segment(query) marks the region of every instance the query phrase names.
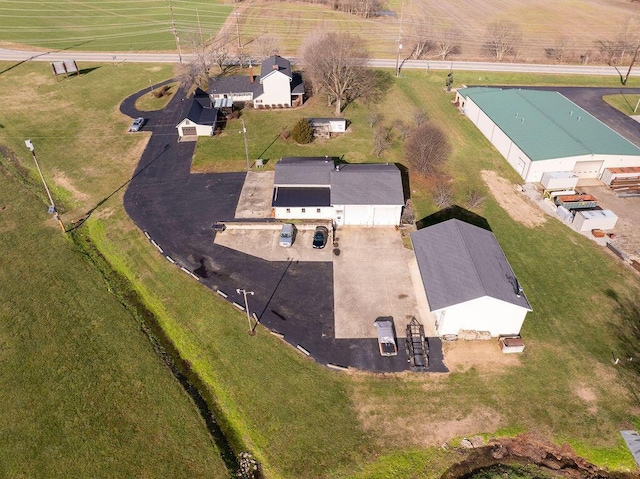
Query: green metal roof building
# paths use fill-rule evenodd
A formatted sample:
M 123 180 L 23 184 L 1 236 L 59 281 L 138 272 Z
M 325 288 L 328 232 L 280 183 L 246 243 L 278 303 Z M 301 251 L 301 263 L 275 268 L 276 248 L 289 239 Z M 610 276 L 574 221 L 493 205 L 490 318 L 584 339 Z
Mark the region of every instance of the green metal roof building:
M 467 115 L 521 175 L 527 181 L 539 181 L 544 171 L 571 171 L 582 177 L 599 178 L 605 167 L 640 166 L 640 149 L 629 141 L 558 92 L 550 91 L 472 87 L 458 90 L 457 101 Z

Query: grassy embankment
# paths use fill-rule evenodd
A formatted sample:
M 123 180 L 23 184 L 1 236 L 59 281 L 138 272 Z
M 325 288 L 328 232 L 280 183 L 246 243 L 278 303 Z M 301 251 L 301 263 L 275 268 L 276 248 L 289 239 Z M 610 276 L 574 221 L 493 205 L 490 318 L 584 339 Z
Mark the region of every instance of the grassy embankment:
M 29 187 L 8 173 L 3 159 L 0 173 L 0 254 L 3 259 L 0 271 L 0 406 L 0 475 L 4 477 L 230 477 L 215 445 L 194 405 L 164 364 L 157 357 L 149 341 L 134 318 L 108 289 L 99 271 L 91 266 L 68 238 L 63 236 L 49 214 L 38 183 Z
M 635 466 L 617 431 L 620 425 L 639 426 L 637 401 L 631 394 L 638 378 L 610 365 L 611 350 L 623 351 L 622 337 L 634 334 L 626 320 L 638 321 L 638 317 L 627 317 L 640 290 L 638 280 L 598 247 L 552 220 L 532 230 L 512 221 L 488 194 L 477 172 L 489 168 L 516 182 L 516 176 L 474 127 L 450 106 L 451 95 L 443 93 L 444 73 L 407 72 L 377 108 L 390 126 L 400 118 L 409 123 L 412 109 L 420 107 L 448 131 L 455 150 L 447 168 L 461 204 L 469 187 L 479 188 L 488 196 L 480 213 L 487 217 L 512 264 L 535 310 L 525 324 L 527 351 L 516 365 L 495 364 L 491 367 L 457 368 L 447 377 L 350 375 L 336 374 L 317 367 L 263 331 L 252 339 L 245 334 L 243 317 L 163 260 L 124 214 L 119 193 L 99 209 L 83 228 L 118 271 L 131 280 L 192 368 L 206 384 L 240 440 L 255 452 L 272 477 L 435 477 L 458 456 L 438 450 L 437 431 L 448 429 L 451 437 L 477 433 L 508 434 L 528 430 L 574 446 L 582 455 L 606 467 L 631 468 Z M 107 112 L 108 134 L 94 135 L 91 150 L 103 150 L 101 155 L 90 155 L 81 122 L 67 123 L 42 116 L 36 120 L 20 114 L 19 101 L 37 84 L 50 105 L 75 99 L 76 89 L 92 88 L 110 80 L 113 72 L 104 67 L 84 77 L 55 85 L 38 66 L 23 65 L 0 77 L 0 85 L 21 76 L 33 82 L 14 88 L 15 106 L 2 111 L 2 138 L 18 149 L 25 131 L 47 147 L 48 169 L 64 172 L 67 184 L 76 185 L 75 195 L 59 179 L 57 192 L 69 191 L 65 198 L 81 212 L 127 179 L 144 142 L 141 136 L 123 134 L 129 120 L 118 117 L 117 102 L 126 95 L 120 86 L 113 91 L 103 87 L 94 108 Z M 267 149 L 284 124 L 300 112 L 249 112 L 245 113 L 253 158 L 267 148 L 266 158 L 277 159 L 280 154 L 345 154 L 347 160 L 369 160 L 371 129 L 363 123 L 370 106 L 353 105 L 344 112 L 354 128 L 351 136 L 299 148 L 279 140 Z M 230 169 L 234 164 L 214 165 L 230 155 L 241 170 L 245 162 L 242 141 L 223 138 L 201 139 L 198 148 L 199 168 Z M 613 84 L 613 80 L 486 75 L 456 73 L 456 83 L 580 83 Z M 89 158 L 81 166 L 66 159 L 67 150 L 46 141 L 53 125 L 60 125 L 57 136 L 77 145 Z M 412 176 L 412 191 L 421 216 L 435 211 L 424 182 Z M 400 141 L 396 141 L 381 161 L 401 161 Z M 132 66 L 129 90 L 146 87 L 146 73 L 137 77 Z M 84 175 L 100 173 L 102 181 L 84 182 Z M 92 116 L 88 104 L 74 113 Z M 322 116 L 331 116 L 331 111 L 312 104 Z M 230 138 L 238 125 L 230 124 L 227 130 Z M 108 166 L 119 156 L 118 169 Z M 104 146 L 117 144 L 117 152 Z M 570 289 L 563 285 L 581 285 Z

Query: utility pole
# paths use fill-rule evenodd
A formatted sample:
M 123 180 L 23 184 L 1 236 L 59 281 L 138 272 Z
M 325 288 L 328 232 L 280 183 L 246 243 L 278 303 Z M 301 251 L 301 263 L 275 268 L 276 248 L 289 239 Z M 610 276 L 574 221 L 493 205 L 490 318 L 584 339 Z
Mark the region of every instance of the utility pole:
M 255 335 L 255 330 L 252 324 L 249 309 L 248 307 L 247 294 L 254 295 L 254 291 L 248 291 L 245 289 L 238 289 L 235 291 L 239 294 L 243 293 L 244 299 L 245 310 L 246 312 L 249 325 L 249 329 L 248 334 L 252 336 Z
M 60 227 L 63 233 L 66 233 L 65 227 L 61 220 L 57 211 L 51 194 L 39 165 L 35 152 L 35 148 L 30 139 L 25 140 L 25 144 L 31 153 L 42 182 L 44 186 L 46 192 L 50 203 L 49 210 L 49 214 L 54 214 L 54 218 L 58 221 Z
M 180 40 L 178 35 L 177 30 L 174 13 L 173 10 L 171 0 L 169 0 L 169 6 L 171 17 L 172 28 L 172 32 L 174 36 L 178 52 L 179 57 L 179 61 L 182 65 L 182 57 L 180 44 Z
M 401 44 L 402 37 L 403 15 L 403 9 L 404 5 L 405 4 L 401 3 L 401 10 L 399 30 L 397 42 L 398 46 L 396 64 L 396 77 L 399 77 L 400 69 L 400 63 L 399 63 L 402 47 L 402 42 Z
M 248 146 L 247 137 L 247 130 L 244 121 L 244 119 L 241 119 L 242 126 L 242 130 L 241 133 L 243 133 L 244 137 L 244 141 L 246 157 L 246 163 L 247 171 L 248 173 L 250 167 L 249 158 Z
M 237 11 L 233 13 L 235 13 L 236 23 L 237 42 L 238 48 L 241 49 L 242 47 L 240 39 L 239 30 L 239 21 L 238 19 L 239 15 Z

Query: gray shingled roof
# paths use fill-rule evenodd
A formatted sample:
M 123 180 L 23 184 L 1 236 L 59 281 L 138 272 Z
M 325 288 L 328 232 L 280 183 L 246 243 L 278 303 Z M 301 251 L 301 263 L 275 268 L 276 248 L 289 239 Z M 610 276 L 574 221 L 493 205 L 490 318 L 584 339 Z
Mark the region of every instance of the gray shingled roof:
M 215 125 L 218 109 L 211 107 L 211 101 L 207 94 L 206 99 L 200 95 L 192 97 L 190 108 L 186 116 L 186 118 L 195 123 L 201 125 Z
M 431 310 L 435 311 L 452 305 L 487 296 L 494 298 L 531 310 L 531 307 L 524 294 L 517 295 L 518 285 L 515 275 L 495 236 L 492 232 L 456 219 L 453 219 L 424 228 L 410 235 Z
M 330 173 L 334 167 L 334 157 L 283 157 L 276 163 L 275 168 L 274 186 L 330 186 Z
M 292 73 L 291 90 L 292 94 L 299 95 L 305 93 L 303 78 L 301 74 L 297 72 Z
M 273 71 L 276 70 L 284 74 L 290 78 L 292 77 L 291 66 L 290 61 L 278 55 L 274 55 L 264 60 L 261 65 L 261 78 L 263 78 L 269 74 Z
M 339 166 L 339 170 L 333 169 L 330 174 L 331 186 L 331 204 L 336 205 L 404 205 L 404 196 L 401 175 L 399 169 L 393 164 L 348 164 Z
M 252 92 L 255 98 L 263 93 L 263 87 L 260 81 L 260 77 L 254 76 L 254 80 L 251 84 L 249 75 L 243 75 L 239 76 L 224 76 L 216 78 L 210 85 L 210 92 L 213 94 L 228 94 Z

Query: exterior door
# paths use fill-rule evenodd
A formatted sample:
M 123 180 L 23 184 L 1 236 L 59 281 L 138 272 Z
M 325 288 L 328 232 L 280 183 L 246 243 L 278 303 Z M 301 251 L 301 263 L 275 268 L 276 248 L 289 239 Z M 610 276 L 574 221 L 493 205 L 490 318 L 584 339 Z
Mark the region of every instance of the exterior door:
M 574 173 L 581 178 L 597 178 L 604 163 L 601 159 L 600 161 L 582 161 L 576 162 L 574 169 Z

